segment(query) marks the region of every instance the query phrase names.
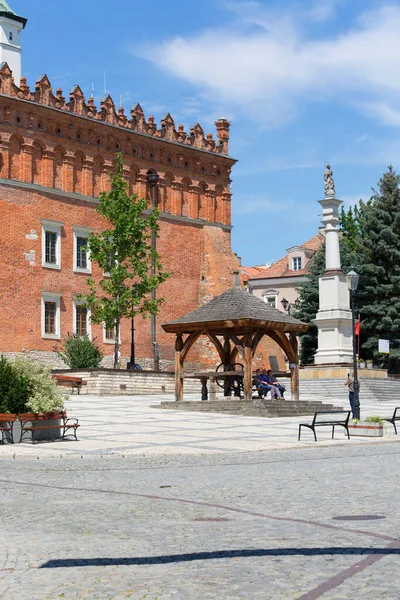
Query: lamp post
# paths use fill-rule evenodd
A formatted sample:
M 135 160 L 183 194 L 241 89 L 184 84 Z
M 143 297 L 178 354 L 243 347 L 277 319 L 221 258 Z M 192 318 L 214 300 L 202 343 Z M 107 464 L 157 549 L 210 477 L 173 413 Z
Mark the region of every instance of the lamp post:
M 134 325 L 134 308 L 135 308 L 133 303 L 132 301 L 131 323 L 131 344 L 130 363 L 130 367 L 128 368 L 135 370 L 135 354 Z M 133 284 L 132 289 L 132 296 L 134 296 L 136 291 L 136 284 Z
M 154 313 L 151 317 L 151 333 L 153 349 L 154 363 L 154 370 L 159 371 L 159 358 L 158 345 L 156 335 L 156 316 Z M 151 187 L 151 192 L 152 208 L 154 209 L 157 204 L 157 186 L 159 175 L 149 170 L 147 173 L 148 182 Z M 156 231 L 152 229 L 151 243 L 152 249 L 156 250 Z M 152 257 L 151 275 L 155 275 L 155 256 Z M 153 301 L 156 301 L 156 289 L 153 287 L 151 295 Z
M 352 314 L 352 329 L 353 351 L 353 360 L 354 382 L 354 418 L 360 420 L 360 412 L 359 389 L 358 379 L 357 362 L 357 343 L 355 333 L 355 294 L 358 286 L 359 276 L 352 268 L 346 276 L 347 284 L 350 293 L 350 297 Z
M 291 306 L 289 302 L 286 298 L 282 298 L 281 303 L 282 306 L 286 314 L 290 315 L 290 306 Z

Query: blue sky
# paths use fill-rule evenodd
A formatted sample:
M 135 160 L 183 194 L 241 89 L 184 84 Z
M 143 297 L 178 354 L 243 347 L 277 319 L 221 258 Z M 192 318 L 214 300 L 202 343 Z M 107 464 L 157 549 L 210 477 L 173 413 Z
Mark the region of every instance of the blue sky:
M 117 105 L 121 96 L 126 112 L 134 102 L 140 101 L 146 115 L 154 114 L 158 124 L 165 112 L 170 112 L 176 123 L 184 123 L 187 130 L 197 120 L 206 131 L 214 131 L 214 121 L 221 116 L 232 121 L 230 152 L 239 161 L 233 170 L 233 248 L 248 266 L 281 258 L 287 247 L 303 243 L 318 231 L 320 210 L 317 201 L 323 194 L 323 174 L 325 161 L 331 162 L 337 194 L 348 205 L 362 197 L 366 199 L 389 163 L 399 168 L 400 146 L 400 1 L 370 0 L 264 0 L 257 1 L 210 0 L 150 0 L 146 3 L 120 0 L 114 4 L 99 0 L 95 4 L 72 0 L 65 4 L 51 1 L 10 0 L 11 8 L 29 20 L 23 35 L 23 72 L 32 88 L 39 73 L 47 73 L 54 88 L 62 87 L 66 95 L 76 82 L 88 96 L 94 81 L 96 101 L 103 95 L 105 69 L 107 89 Z

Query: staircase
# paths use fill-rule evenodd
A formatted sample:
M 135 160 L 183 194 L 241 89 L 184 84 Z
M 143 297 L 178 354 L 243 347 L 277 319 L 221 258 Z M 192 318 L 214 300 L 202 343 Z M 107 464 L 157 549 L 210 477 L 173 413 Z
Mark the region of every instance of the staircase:
M 331 380 L 316 379 L 314 380 L 306 380 L 300 381 L 300 396 L 301 400 L 319 400 L 338 401 L 345 404 L 348 396 L 347 390 L 342 380 Z M 374 403 L 387 400 L 396 401 L 400 407 L 400 380 L 390 379 L 360 379 L 360 399 Z M 286 387 L 290 390 L 290 382 Z
M 232 415 L 262 417 L 275 418 L 312 415 L 317 411 L 342 410 L 342 406 L 336 406 L 330 403 L 323 403 L 320 401 L 301 401 L 297 402 L 287 401 L 261 399 L 250 402 L 243 400 L 221 397 L 221 399 L 216 401 L 196 401 L 162 402 L 158 405 L 152 405 L 152 408 L 158 408 L 194 412 L 220 413 Z

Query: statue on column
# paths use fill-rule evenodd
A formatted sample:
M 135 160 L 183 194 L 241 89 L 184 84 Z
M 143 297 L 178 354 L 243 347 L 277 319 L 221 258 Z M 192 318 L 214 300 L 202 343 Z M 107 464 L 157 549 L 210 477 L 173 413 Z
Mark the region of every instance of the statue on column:
M 334 198 L 335 196 L 335 187 L 334 185 L 333 174 L 330 166 L 327 162 L 324 174 L 324 175 L 325 197 L 330 198 Z

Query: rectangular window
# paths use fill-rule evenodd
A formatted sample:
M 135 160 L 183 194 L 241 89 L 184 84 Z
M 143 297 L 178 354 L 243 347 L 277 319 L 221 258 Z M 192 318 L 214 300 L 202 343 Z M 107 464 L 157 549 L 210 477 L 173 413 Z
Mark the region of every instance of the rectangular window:
M 274 308 L 276 308 L 276 296 L 268 296 L 264 298 L 266 299 L 265 300 L 268 305 Z
M 73 226 L 74 234 L 74 245 L 73 270 L 76 272 L 80 272 L 91 273 L 91 267 L 90 254 L 88 248 L 87 250 L 88 239 L 92 230 L 89 228 L 78 226 Z
M 45 231 L 45 262 L 49 264 L 57 264 L 57 233 L 49 231 Z
M 56 302 L 46 301 L 44 303 L 44 334 L 56 335 L 56 320 L 57 306 Z
M 292 260 L 292 270 L 296 271 L 302 269 L 302 258 L 300 257 L 294 257 Z
M 86 248 L 87 242 L 87 238 L 83 237 L 76 237 L 76 267 L 82 269 L 87 269 L 87 252 Z
M 88 328 L 87 324 L 88 320 L 88 310 L 86 306 L 80 305 L 75 305 L 75 333 L 80 336 L 84 336 L 88 335 Z
M 62 223 L 42 220 L 42 266 L 48 268 L 57 269 L 61 269 L 61 229 L 63 225 Z
M 56 339 L 60 339 L 60 301 L 61 295 L 57 293 L 47 292 L 42 292 L 42 313 L 41 324 L 42 338 Z
M 115 341 L 115 328 L 111 328 L 107 327 L 105 329 L 105 340 L 110 341 Z

